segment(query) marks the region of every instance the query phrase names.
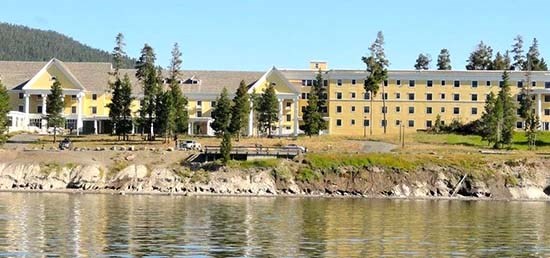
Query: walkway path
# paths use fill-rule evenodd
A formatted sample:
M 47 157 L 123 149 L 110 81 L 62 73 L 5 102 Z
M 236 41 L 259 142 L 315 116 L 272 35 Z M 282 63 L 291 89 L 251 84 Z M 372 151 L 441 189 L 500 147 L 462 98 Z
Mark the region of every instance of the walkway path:
M 391 152 L 392 150 L 397 148 L 397 145 L 389 143 L 376 141 L 365 141 L 363 145 L 362 151 L 364 152 L 371 153 L 384 153 Z

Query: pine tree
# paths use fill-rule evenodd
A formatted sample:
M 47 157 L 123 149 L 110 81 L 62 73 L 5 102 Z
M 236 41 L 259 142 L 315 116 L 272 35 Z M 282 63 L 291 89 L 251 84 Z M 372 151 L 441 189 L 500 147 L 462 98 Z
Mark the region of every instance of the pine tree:
M 525 60 L 525 58 L 523 52 L 523 39 L 521 35 L 517 35 L 514 39 L 514 43 L 512 46 L 513 61 L 514 61 L 512 65 L 511 66 L 511 70 L 524 70 Z
M 482 127 L 481 131 L 481 135 L 484 140 L 488 141 L 489 144 L 493 144 L 497 142 L 498 139 L 497 134 L 497 113 L 495 109 L 496 105 L 496 97 L 494 93 L 490 92 L 487 96 L 486 102 L 485 103 L 484 112 L 480 120 L 481 120 Z
M 154 134 L 152 127 L 155 121 L 154 118 L 157 100 L 155 99 L 159 96 L 160 88 L 160 84 L 155 67 L 155 63 L 156 57 L 153 48 L 146 43 L 141 51 L 141 55 L 136 63 L 136 77 L 142 85 L 143 91 L 143 98 L 140 110 L 140 120 L 143 122 L 142 127 L 147 130 L 148 140 L 154 140 Z
M 131 98 L 131 84 L 130 87 L 130 96 L 123 96 L 122 92 L 123 83 L 119 71 L 123 63 L 123 59 L 127 56 L 124 50 L 125 43 L 123 34 L 119 33 L 116 37 L 116 44 L 112 52 L 113 66 L 113 72 L 108 73 L 115 79 L 109 82 L 112 94 L 111 101 L 107 106 L 109 109 L 109 116 L 113 125 L 114 131 L 118 136 L 119 140 L 122 135 L 124 140 L 127 140 L 127 134 L 129 133 L 128 124 L 126 120 L 128 118 L 123 118 L 123 113 L 130 107 L 125 98 Z M 129 80 L 125 83 L 129 83 Z
M 0 80 L 0 145 L 2 145 L 7 140 L 6 135 L 6 134 L 8 130 L 8 112 L 10 111 L 9 102 L 9 97 L 8 92 L 6 88 L 2 83 Z
M 53 142 L 56 143 L 57 128 L 64 126 L 65 122 L 63 115 L 64 102 L 63 99 L 61 83 L 56 79 L 54 79 L 54 82 L 51 87 L 51 93 L 47 97 L 47 118 L 48 126 L 54 128 Z
M 511 64 L 507 63 L 506 57 L 500 54 L 502 53 L 498 52 L 497 53 L 495 57 L 489 68 L 489 70 L 505 70 L 509 69 L 510 65 Z
M 187 132 L 188 128 L 188 113 L 187 108 L 188 100 L 183 94 L 179 84 L 181 73 L 180 71 L 182 62 L 181 57 L 182 55 L 180 51 L 177 43 L 175 43 L 172 52 L 172 57 L 169 69 L 169 80 L 171 99 L 172 103 L 170 119 L 170 128 L 174 135 L 175 140 L 178 134 Z
M 528 89 L 529 85 L 523 88 L 522 89 L 519 95 L 519 114 L 523 121 L 524 128 L 527 137 L 529 149 L 533 149 L 535 147 L 537 131 L 538 131 L 540 124 L 539 118 L 535 111 L 534 106 L 534 100 L 529 94 L 530 89 Z
M 364 87 L 365 91 L 369 93 L 370 97 L 370 120 L 372 124 L 373 120 L 373 114 L 372 110 L 373 102 L 373 98 L 377 95 L 380 85 L 383 81 L 387 79 L 387 66 L 389 65 L 389 61 L 386 59 L 384 49 L 384 38 L 381 31 L 377 33 L 377 38 L 373 44 L 369 47 L 370 53 L 370 57 L 363 56 L 362 60 L 366 65 L 368 74 L 365 83 Z M 382 93 L 383 109 L 386 109 L 385 103 L 384 92 L 384 87 L 382 87 Z M 383 112 L 383 120 L 386 121 L 386 114 L 387 113 Z M 384 133 L 386 133 L 387 123 L 384 123 Z M 370 133 L 372 136 L 372 126 L 370 126 Z
M 131 104 L 134 99 L 132 96 L 132 87 L 131 82 L 129 76 L 125 74 L 121 82 L 119 93 L 119 98 L 120 104 L 119 102 L 120 110 L 120 118 L 118 125 L 117 133 L 122 135 L 123 140 L 129 140 L 128 134 L 129 136 L 130 132 L 131 134 L 133 121 L 132 122 Z
M 303 122 L 302 129 L 307 136 L 317 135 L 323 130 L 327 129 L 327 122 L 323 119 L 322 114 L 325 108 L 319 105 L 323 102 L 318 98 L 326 96 L 325 90 L 322 85 L 323 81 L 322 73 L 320 69 L 316 78 L 317 82 L 308 96 L 308 103 L 303 114 Z M 324 103 L 326 104 L 326 100 Z
M 538 46 L 538 42 L 536 38 L 534 38 L 531 46 L 528 51 L 525 63 L 523 66 L 523 70 L 542 71 L 546 71 L 549 69 L 548 68 L 543 58 L 540 58 L 540 54 Z
M 512 99 L 509 79 L 509 75 L 507 71 L 504 71 L 502 78 L 503 84 L 496 98 L 492 92 L 489 94 L 486 102 L 485 111 L 481 119 L 483 128 L 482 133 L 483 138 L 491 144 L 492 142 L 494 148 L 501 148 L 506 145 L 510 145 L 512 141 L 514 127 L 516 120 L 516 107 L 513 98 Z
M 272 137 L 272 129 L 273 123 L 277 121 L 278 117 L 279 108 L 278 107 L 278 100 L 276 95 L 275 90 L 273 85 L 268 83 L 268 84 L 264 92 L 260 97 L 258 109 L 255 110 L 258 112 L 258 121 L 259 127 L 263 133 L 268 132 L 268 137 Z
M 315 80 L 311 91 L 310 94 L 315 94 L 317 97 L 317 110 L 322 114 L 323 114 L 327 113 L 328 109 L 327 102 L 327 89 L 324 83 L 324 79 L 323 78 L 321 69 L 320 68 L 316 76 L 316 80 Z M 322 128 L 319 130 L 323 130 L 327 128 Z
M 492 62 L 492 48 L 489 46 L 485 45 L 483 41 L 480 41 L 476 48 L 470 55 L 468 61 L 467 59 L 468 64 L 466 65 L 466 69 L 469 70 L 487 70 L 489 69 Z
M 216 105 L 211 113 L 211 117 L 214 121 L 209 125 L 215 132 L 216 136 L 221 136 L 229 131 L 230 122 L 232 118 L 231 101 L 228 96 L 228 90 L 224 87 L 220 95 L 216 100 Z
M 248 91 L 247 86 L 244 80 L 242 80 L 236 92 L 236 94 L 233 100 L 232 112 L 232 116 L 229 128 L 230 134 L 237 136 L 237 141 L 239 141 L 244 129 L 247 126 L 249 117 L 250 109 L 250 101 L 249 96 L 247 92 Z
M 416 70 L 429 70 L 429 65 L 431 61 L 432 61 L 430 56 L 427 54 L 420 53 L 418 57 L 414 66 Z
M 444 48 L 445 49 L 441 49 L 439 56 L 438 54 L 437 66 L 437 70 L 450 70 L 452 69 L 450 55 L 448 50 Z
M 444 128 L 443 129 L 444 125 L 443 122 L 442 122 L 440 114 L 437 114 L 436 119 L 434 123 L 434 125 L 432 129 L 433 132 L 438 133 L 442 132 Z
M 220 146 L 221 161 L 225 166 L 231 158 L 230 155 L 232 147 L 231 140 L 231 133 L 227 131 L 223 133 L 222 140 Z
M 155 127 L 156 131 L 161 133 L 164 137 L 165 144 L 171 136 L 170 133 L 170 129 L 172 125 L 174 112 L 171 110 L 172 106 L 172 99 L 171 94 L 167 91 L 163 91 L 161 90 L 157 92 L 155 107 Z
M 510 145 L 512 141 L 513 137 L 513 133 L 516 121 L 516 106 L 513 98 L 511 94 L 511 89 L 509 75 L 505 70 L 502 76 L 503 85 L 499 92 L 497 101 L 497 105 L 502 105 L 502 125 L 501 130 L 502 134 L 501 141 L 501 145 Z

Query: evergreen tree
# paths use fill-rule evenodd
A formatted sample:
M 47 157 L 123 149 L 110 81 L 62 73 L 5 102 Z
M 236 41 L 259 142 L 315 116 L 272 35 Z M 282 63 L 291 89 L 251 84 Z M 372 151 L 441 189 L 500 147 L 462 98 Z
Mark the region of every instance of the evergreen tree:
M 480 120 L 482 126 L 481 131 L 481 135 L 484 140 L 488 141 L 489 144 L 493 144 L 497 142 L 498 139 L 497 134 L 497 120 L 496 103 L 496 97 L 494 93 L 490 92 L 487 97 L 485 104 L 484 111 Z
M 239 141 L 240 137 L 243 133 L 243 131 L 247 126 L 249 117 L 250 109 L 250 101 L 249 96 L 247 92 L 248 88 L 244 80 L 242 80 L 236 92 L 236 94 L 233 100 L 232 112 L 232 116 L 229 127 L 231 134 L 237 136 L 237 141 Z
M 188 113 L 187 108 L 188 100 L 183 94 L 179 84 L 181 73 L 180 71 L 182 62 L 181 57 L 182 55 L 180 51 L 177 43 L 175 43 L 172 52 L 172 57 L 169 69 L 169 80 L 171 99 L 172 105 L 170 111 L 170 129 L 173 133 L 176 140 L 178 134 L 187 132 L 188 128 Z
M 514 61 L 511 67 L 511 70 L 524 70 L 525 60 L 525 58 L 523 52 L 523 39 L 521 35 L 517 35 L 514 39 L 514 43 L 512 46 L 513 61 Z
M 434 125 L 432 129 L 433 132 L 438 133 L 442 132 L 444 128 L 444 125 L 441 119 L 441 118 L 440 114 L 437 114 L 436 119 L 434 123 Z
M 432 61 L 430 56 L 427 54 L 420 53 L 418 57 L 414 66 L 416 70 L 429 70 L 429 65 L 431 61 Z
M 322 114 L 327 113 L 328 109 L 327 102 L 327 89 L 325 85 L 324 84 L 324 80 L 322 74 L 322 70 L 321 72 L 320 68 L 316 76 L 316 80 L 314 82 L 312 89 L 310 93 L 316 95 L 317 97 L 317 105 L 318 111 Z M 327 129 L 325 128 L 321 128 L 321 130 Z
M 123 140 L 129 140 L 128 134 L 129 136 L 130 132 L 131 134 L 133 121 L 132 122 L 131 104 L 134 99 L 132 96 L 132 87 L 131 82 L 129 76 L 125 74 L 121 82 L 119 93 L 119 98 L 118 98 L 120 109 L 120 119 L 118 124 L 117 133 L 118 135 L 122 135 Z
M 496 98 L 492 92 L 489 94 L 486 102 L 485 111 L 481 119 L 483 128 L 482 133 L 483 138 L 491 144 L 492 142 L 494 148 L 501 148 L 506 145 L 510 145 L 512 141 L 514 127 L 516 120 L 516 107 L 513 98 L 512 99 L 509 79 L 509 75 L 507 71 L 504 71 L 502 78 L 503 84 Z
M 497 53 L 494 60 L 491 64 L 489 68 L 489 70 L 505 70 L 509 69 L 510 65 L 509 60 L 506 59 L 506 56 L 501 55 L 500 51 L 499 53 L 498 51 Z
M 155 123 L 154 116 L 156 108 L 157 98 L 159 96 L 160 88 L 160 84 L 155 67 L 155 63 L 156 57 L 153 48 L 146 43 L 141 51 L 141 55 L 136 63 L 136 77 L 142 85 L 143 91 L 143 95 L 142 104 L 140 110 L 140 118 L 143 128 L 147 130 L 148 140 L 154 140 L 153 124 Z
M 228 96 L 228 90 L 224 87 L 220 95 L 216 100 L 216 105 L 211 113 L 211 117 L 214 121 L 209 125 L 215 132 L 217 136 L 221 136 L 229 131 L 230 122 L 232 118 L 231 101 Z
M 483 41 L 480 41 L 476 48 L 470 55 L 468 61 L 467 59 L 468 64 L 466 65 L 466 69 L 469 70 L 487 70 L 490 68 L 492 61 L 492 48 L 489 46 L 485 45 Z
M 302 129 L 307 136 L 317 135 L 323 130 L 327 129 L 327 122 L 323 119 L 322 114 L 326 108 L 320 106 L 322 102 L 319 97 L 325 97 L 326 95 L 324 87 L 322 85 L 323 81 L 322 73 L 320 69 L 316 78 L 317 82 L 308 96 L 308 103 L 303 114 L 303 122 Z M 326 100 L 324 103 L 326 104 Z
M 156 97 L 155 110 L 155 127 L 156 131 L 161 133 L 164 137 L 165 144 L 171 136 L 170 134 L 170 130 L 173 125 L 174 124 L 170 124 L 174 121 L 173 117 L 174 113 L 171 109 L 172 107 L 172 97 L 170 93 L 171 92 L 159 90 Z
M 223 134 L 222 139 L 220 146 L 221 161 L 225 166 L 231 158 L 230 155 L 232 149 L 231 138 L 231 133 L 227 131 L 226 130 Z
M 259 127 L 262 132 L 267 132 L 270 138 L 272 134 L 272 129 L 273 123 L 277 121 L 278 117 L 279 108 L 278 107 L 278 100 L 275 91 L 274 86 L 268 83 L 268 84 L 264 92 L 260 97 L 259 103 L 257 111 L 258 111 L 258 121 Z
M 47 117 L 48 127 L 54 127 L 54 133 L 53 142 L 56 143 L 57 128 L 64 126 L 65 122 L 63 115 L 64 102 L 63 99 L 61 83 L 56 79 L 54 79 L 54 82 L 51 87 L 51 93 L 47 97 Z
M 114 81 L 109 82 L 112 95 L 111 101 L 107 106 L 109 109 L 109 116 L 113 125 L 114 131 L 120 139 L 121 135 L 125 141 L 128 139 L 127 134 L 130 133 L 131 127 L 131 123 L 129 124 L 127 120 L 131 120 L 131 116 L 130 107 L 132 99 L 131 94 L 131 87 L 129 79 L 123 81 L 120 76 L 119 70 L 122 68 L 123 60 L 126 56 L 124 49 L 125 44 L 123 34 L 119 33 L 116 37 L 116 44 L 112 52 L 113 64 L 113 72 L 109 72 L 111 76 L 114 77 Z
M 8 92 L 6 88 L 2 83 L 0 80 L 0 145 L 2 145 L 7 139 L 6 134 L 8 130 L 8 112 L 10 111 L 9 102 L 9 97 Z
M 528 94 L 530 90 L 528 87 L 523 87 L 519 96 L 519 114 L 523 121 L 524 128 L 527 137 L 529 149 L 533 149 L 535 147 L 537 131 L 538 131 L 540 124 L 539 118 L 535 111 L 534 106 L 534 101 L 532 97 Z
M 381 31 L 377 33 L 377 38 L 373 44 L 369 47 L 370 53 L 370 57 L 363 56 L 362 61 L 366 64 L 367 70 L 368 75 L 365 81 L 364 89 L 370 96 L 370 120 L 372 125 L 373 119 L 373 98 L 377 95 L 380 85 L 383 81 L 387 79 L 387 66 L 389 65 L 389 61 L 386 59 L 384 49 L 384 38 Z M 383 109 L 385 109 L 384 87 L 382 87 L 382 93 Z M 387 123 L 384 123 L 384 133 L 386 133 Z M 384 111 L 383 115 L 383 119 L 386 120 L 386 114 Z M 370 133 L 372 136 L 372 126 L 370 126 Z
M 540 54 L 538 46 L 538 42 L 536 38 L 534 38 L 531 46 L 527 54 L 527 59 L 523 67 L 524 69 L 522 70 L 543 71 L 547 71 L 548 69 L 547 65 L 544 60 L 544 58 L 540 58 Z
M 445 49 L 441 49 L 439 56 L 438 54 L 437 66 L 437 70 L 450 70 L 452 69 L 450 57 L 450 54 L 448 50 L 444 48 Z

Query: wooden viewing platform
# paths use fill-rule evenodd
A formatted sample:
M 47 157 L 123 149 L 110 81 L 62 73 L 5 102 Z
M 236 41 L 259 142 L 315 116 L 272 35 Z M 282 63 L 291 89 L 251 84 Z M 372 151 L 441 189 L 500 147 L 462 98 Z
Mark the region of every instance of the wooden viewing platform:
M 232 148 L 230 154 L 232 159 L 237 160 L 267 159 L 270 158 L 287 158 L 291 159 L 300 154 L 304 153 L 304 151 L 298 147 L 294 148 L 274 147 L 252 146 L 236 146 Z M 220 146 L 205 146 L 203 152 L 196 157 L 193 161 L 198 162 L 204 162 L 213 161 L 221 158 Z

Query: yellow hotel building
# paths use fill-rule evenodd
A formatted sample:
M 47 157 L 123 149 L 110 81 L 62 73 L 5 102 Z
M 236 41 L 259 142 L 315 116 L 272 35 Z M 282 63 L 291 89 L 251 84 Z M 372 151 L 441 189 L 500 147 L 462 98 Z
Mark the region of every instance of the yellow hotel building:
M 278 69 L 274 67 L 265 72 L 231 71 L 202 71 L 184 70 L 179 81 L 184 94 L 189 100 L 189 134 L 194 135 L 214 135 L 210 125 L 212 108 L 223 87 L 227 88 L 231 98 L 242 79 L 249 85 L 249 93 L 261 93 L 267 85 L 274 85 L 279 102 L 279 121 L 273 125 L 276 135 L 300 135 L 299 125 L 309 92 L 314 83 L 317 73 L 321 70 L 328 95 L 328 112 L 324 115 L 329 125 L 326 134 L 341 135 L 383 134 L 383 124 L 387 122 L 387 134 L 397 134 L 402 127 L 407 131 L 425 130 L 433 125 L 438 114 L 446 124 L 456 119 L 464 123 L 481 118 L 486 97 L 490 92 L 498 92 L 503 71 L 440 71 L 392 70 L 388 72 L 388 79 L 374 98 L 372 108 L 363 87 L 367 73 L 363 70 L 349 70 L 329 69 L 327 62 L 312 61 L 307 69 Z M 63 90 L 65 107 L 66 127 L 74 133 L 95 134 L 110 133 L 112 129 L 106 106 L 112 97 L 108 85 L 111 63 L 64 62 L 53 59 L 47 62 L 0 61 L 0 80 L 9 89 L 11 110 L 9 114 L 11 132 L 19 130 L 46 133 L 46 98 L 54 79 L 60 80 Z M 542 71 L 532 72 L 510 71 L 510 80 L 514 96 L 530 83 L 531 94 L 536 98 L 536 110 L 541 120 L 541 130 L 550 131 L 550 72 Z M 135 69 L 122 69 L 121 73 L 130 75 L 136 99 L 132 105 L 133 116 L 137 117 L 142 93 L 141 85 L 135 77 Z M 253 119 L 249 119 L 248 134 L 252 136 L 259 134 Z M 133 133 L 139 133 L 141 129 L 136 126 Z M 384 111 L 382 97 L 387 104 Z M 382 119 L 386 111 L 386 122 Z M 517 127 L 522 127 L 519 119 Z M 251 111 L 250 118 L 256 115 Z

